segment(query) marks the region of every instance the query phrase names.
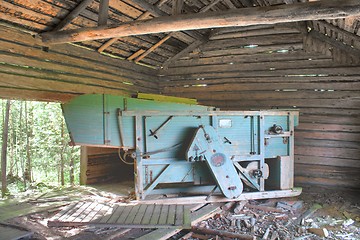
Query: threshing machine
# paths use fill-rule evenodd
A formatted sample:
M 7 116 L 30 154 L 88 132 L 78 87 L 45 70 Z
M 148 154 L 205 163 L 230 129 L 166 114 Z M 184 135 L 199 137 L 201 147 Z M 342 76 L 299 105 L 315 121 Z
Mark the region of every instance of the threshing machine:
M 255 192 L 266 193 L 270 191 L 279 191 L 293 189 L 294 147 L 294 128 L 298 123 L 298 112 L 289 110 L 231 111 L 221 111 L 212 107 L 190 104 L 157 101 L 109 95 L 84 95 L 76 98 L 62 106 L 67 126 L 74 144 L 89 146 L 112 147 L 119 149 L 119 157 L 125 161 L 134 161 L 135 191 L 138 199 L 145 199 L 148 195 L 180 193 L 199 193 L 214 194 L 219 193 L 230 199 L 238 199 L 243 192 Z

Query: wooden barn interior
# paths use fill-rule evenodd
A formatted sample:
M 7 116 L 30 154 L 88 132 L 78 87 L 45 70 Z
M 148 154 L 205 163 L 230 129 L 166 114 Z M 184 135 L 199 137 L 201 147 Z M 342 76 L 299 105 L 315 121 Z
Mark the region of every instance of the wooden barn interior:
M 271 109 L 300 109 L 299 124 L 295 131 L 295 186 L 300 187 L 326 187 L 332 191 L 359 189 L 360 167 L 360 2 L 355 0 L 150 0 L 2 0 L 0 4 L 0 98 L 57 102 L 65 103 L 77 96 L 92 93 L 131 96 L 139 92 L 197 99 L 198 103 L 226 110 Z M 114 181 L 119 174 L 117 168 L 124 170 L 123 178 L 131 169 L 123 167 L 116 157 L 116 150 L 93 147 L 82 147 L 81 166 L 81 182 L 85 184 Z

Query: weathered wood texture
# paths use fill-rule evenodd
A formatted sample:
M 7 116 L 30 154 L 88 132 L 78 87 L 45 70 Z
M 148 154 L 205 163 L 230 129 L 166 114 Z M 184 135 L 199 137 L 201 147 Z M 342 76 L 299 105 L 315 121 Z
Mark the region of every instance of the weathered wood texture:
M 137 21 L 134 23 L 126 23 L 115 26 L 92 28 L 86 28 L 55 32 L 49 32 L 41 34 L 43 42 L 54 44 L 72 42 L 77 42 L 118 37 L 123 37 L 156 33 L 190 30 L 231 27 L 238 26 L 238 27 L 265 24 L 271 24 L 312 20 L 327 19 L 335 19 L 355 16 L 359 14 L 360 4 L 357 0 L 346 0 L 338 1 L 334 0 L 325 2 L 321 1 L 314 2 L 262 7 L 255 7 L 247 9 L 233 9 L 225 11 L 204 13 L 189 14 L 165 17 L 159 17 L 154 19 L 142 21 Z
M 307 35 L 305 39 L 304 49 L 309 52 L 317 52 L 329 56 L 331 56 L 334 61 L 343 64 L 360 64 L 360 36 L 355 34 L 357 23 L 355 20 L 350 22 L 340 19 L 337 21 L 333 20 L 328 22 L 324 21 L 314 21 L 309 23 L 308 25 L 311 30 Z M 343 23 L 341 28 L 337 26 L 339 23 Z
M 80 202 L 76 204 L 68 206 L 51 218 L 48 222 L 48 226 L 54 227 L 79 226 L 93 226 L 104 227 L 141 228 L 191 228 L 190 215 L 190 207 L 185 205 L 171 204 L 173 205 L 150 204 L 146 205 L 142 204 L 131 205 L 119 204 L 100 203 L 96 202 Z
M 0 26 L 0 30 L 1 34 L 0 39 L 0 90 L 0 97 L 4 98 L 29 99 L 33 100 L 56 101 L 64 102 L 79 94 L 94 93 L 124 94 L 126 95 L 138 92 L 143 92 L 156 93 L 158 88 L 157 78 L 154 69 L 142 66 L 123 60 L 101 55 L 95 52 L 72 45 L 67 44 L 49 48 L 43 47 L 39 41 L 30 35 L 11 28 Z
M 66 26 L 63 30 L 75 29 L 83 27 L 96 27 L 98 24 L 98 17 L 100 10 L 100 1 L 89 1 L 49 0 L 8 0 L 4 1 L 0 1 L 0 18 L 2 22 L 15 24 L 32 31 L 38 33 L 55 30 L 57 26 Z M 172 1 L 168 0 L 155 1 L 131 0 L 118 0 L 109 2 L 108 25 L 117 25 L 140 19 L 144 20 L 171 15 L 172 11 Z M 102 52 L 106 47 L 106 53 L 110 53 L 123 58 L 128 58 L 141 49 L 149 49 L 166 36 L 166 34 L 160 33 L 150 35 L 134 36 L 117 39 L 110 47 L 104 46 L 108 39 L 86 42 L 81 44 L 94 50 L 102 48 L 98 51 Z M 192 43 L 202 39 L 205 31 L 192 31 L 175 32 L 173 37 L 154 50 L 141 60 L 142 63 L 154 66 L 161 66 L 165 61 L 178 53 Z M 194 1 L 185 1 L 183 7 L 182 12 L 186 14 L 197 13 L 207 10 L 210 12 L 219 11 L 223 11 L 228 9 L 237 10 L 243 8 L 264 7 L 274 5 L 280 5 L 286 3 L 304 2 L 302 1 L 274 0 L 261 0 L 253 1 L 249 0 L 233 1 L 203 1 L 196 0 Z M 341 29 L 358 36 L 360 35 L 358 17 L 350 17 L 343 19 L 328 20 Z M 89 3 L 85 9 L 81 8 Z M 346 3 L 342 0 L 340 5 Z M 77 8 L 82 11 L 74 11 Z M 338 33 L 334 31 L 334 36 Z M 321 10 L 321 14 L 325 13 Z
M 87 159 L 86 165 L 81 170 L 83 174 L 85 172 L 86 178 L 82 184 L 93 184 L 103 182 L 115 181 L 119 181 L 123 180 L 125 181 L 134 179 L 133 172 L 134 172 L 133 165 L 126 165 L 120 160 L 118 156 L 117 149 L 107 148 L 90 147 L 86 147 L 86 151 L 81 152 L 87 155 L 81 157 Z
M 36 33 L 53 30 L 58 25 L 78 6 L 79 1 L 53 0 L 16 0 L 12 1 L 0 1 L 0 20 L 13 24 L 19 25 Z M 106 49 L 106 52 L 125 58 L 129 57 L 140 48 L 148 49 L 166 35 L 164 34 L 157 34 L 150 36 L 128 37 L 120 39 L 110 47 Z M 143 63 L 156 66 L 169 57 L 175 54 L 188 44 L 195 40 L 192 34 L 180 33 L 176 33 L 172 40 L 167 42 L 155 50 L 144 59 L 142 61 Z M 146 10 L 129 1 L 122 1 L 110 1 L 109 6 L 109 15 L 108 24 L 119 24 L 125 22 L 129 22 L 141 16 Z M 92 1 L 86 8 L 80 12 L 79 16 L 73 19 L 64 29 L 75 29 L 81 27 L 97 27 L 98 15 L 100 6 L 99 1 Z M 94 50 L 99 48 L 106 40 L 87 42 L 82 44 Z M 170 14 L 171 9 L 168 11 L 158 10 L 164 15 Z M 149 18 L 156 16 L 152 14 L 147 17 Z
M 334 185 L 344 187 L 359 187 L 360 163 L 360 65 L 353 61 L 349 61 L 345 64 L 334 62 L 332 55 L 328 55 L 302 51 L 302 38 L 295 32 L 276 34 L 278 27 L 272 27 L 272 35 L 261 36 L 261 32 L 251 28 L 246 31 L 236 31 L 220 34 L 188 55 L 178 60 L 168 67 L 160 72 L 161 77 L 160 82 L 163 94 L 185 97 L 197 98 L 199 103 L 215 106 L 225 110 L 261 109 L 278 108 L 300 108 L 300 123 L 295 132 L 295 163 L 296 185 L 313 184 Z M 269 26 L 265 27 L 264 35 L 270 32 Z M 256 35 L 251 37 L 249 31 L 253 31 Z M 227 48 L 222 50 L 224 43 Z

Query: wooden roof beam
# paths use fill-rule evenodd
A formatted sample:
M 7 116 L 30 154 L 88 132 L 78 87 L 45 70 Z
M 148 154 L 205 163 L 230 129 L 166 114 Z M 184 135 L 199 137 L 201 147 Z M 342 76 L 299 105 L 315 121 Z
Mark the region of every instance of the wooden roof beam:
M 245 7 L 253 7 L 254 5 L 255 4 L 251 1 L 253 0 L 240 0 L 240 3 Z
M 90 3 L 94 0 L 83 0 L 81 3 L 76 6 L 74 10 L 72 10 L 57 26 L 51 31 L 58 31 L 62 29 L 67 26 L 67 25 L 71 23 L 71 21 L 77 17 L 86 7 L 90 5 Z
M 224 0 L 225 4 L 229 7 L 228 8 L 232 9 L 236 9 L 237 7 L 230 1 L 232 0 Z
M 209 10 L 213 7 L 222 0 L 212 0 L 212 2 L 211 2 L 200 10 L 199 12 L 205 12 Z
M 121 38 L 111 38 L 102 45 L 96 50 L 100 53 L 101 53 L 107 48 L 109 47 L 118 40 Z M 149 12 L 144 12 L 144 13 L 140 15 L 137 19 L 137 20 L 141 20 L 145 19 L 151 15 L 151 13 Z
M 141 55 L 135 59 L 135 62 L 138 62 L 144 58 L 149 54 L 159 47 L 161 45 L 166 41 L 172 37 L 173 35 L 173 33 L 170 33 L 155 44 L 147 50 Z
M 200 46 L 208 41 L 208 39 L 201 39 L 197 40 L 181 51 L 175 55 L 164 62 L 162 66 L 163 68 L 167 68 L 170 64 L 179 59 L 183 57 Z
M 159 47 L 166 41 L 172 37 L 176 34 L 176 32 L 172 32 L 166 36 L 139 56 L 133 61 L 138 62 L 144 58 L 149 54 L 155 50 Z M 181 14 L 181 11 L 184 3 L 183 0 L 173 0 L 173 7 L 172 11 L 173 15 L 177 15 Z M 214 0 L 214 1 L 200 10 L 200 12 L 205 12 L 211 9 L 214 5 L 220 1 L 221 0 Z M 202 37 L 202 38 L 195 41 L 195 42 L 199 42 L 201 43 L 207 41 L 208 38 L 206 38 Z M 172 61 L 174 57 L 169 59 L 172 63 Z M 131 58 L 131 57 L 138 52 L 136 52 L 132 56 L 128 57 Z M 184 50 L 180 52 L 182 53 L 185 51 Z M 188 49 L 187 47 L 185 50 Z
M 112 38 L 107 41 L 101 46 L 99 47 L 97 51 L 100 53 L 104 51 L 105 49 L 109 47 L 118 40 L 121 38 Z M 128 61 L 140 56 L 138 54 L 141 52 L 141 54 L 145 54 L 147 54 L 139 60 L 137 61 L 139 61 L 151 52 L 146 51 L 145 53 L 143 52 L 145 51 L 140 51 L 143 49 L 140 49 L 140 50 L 136 52 L 129 57 L 128 56 Z M 157 14 L 152 11 L 146 11 L 137 18 L 136 20 L 143 20 L 149 17 L 151 14 L 155 15 Z M 170 0 L 159 0 L 155 5 L 157 8 L 162 6 L 164 4 Z M 156 49 L 158 47 L 169 38 L 164 37 L 167 39 L 160 44 L 157 43 L 153 46 L 157 46 L 154 48 L 150 48 L 151 50 L 152 51 Z M 143 1 L 141 6 L 146 6 L 152 9 L 154 7 L 150 7 L 151 4 L 149 4 L 144 2 Z M 168 15 L 164 13 L 164 17 Z M 161 39 L 160 42 L 162 41 Z
M 308 34 L 307 38 L 308 37 L 311 37 L 316 38 L 331 45 L 332 46 L 350 54 L 356 56 L 360 56 L 360 50 L 352 47 L 334 39 L 319 32 L 315 30 L 311 30 Z
M 147 11 L 151 13 L 154 17 L 164 17 L 169 15 L 167 13 L 162 11 L 160 8 L 163 5 L 170 0 L 160 0 L 154 5 L 151 4 L 143 0 L 133 0 L 131 1 L 135 3 L 138 5 L 143 8 Z M 201 39 L 203 36 L 199 33 L 192 31 L 185 31 L 188 35 L 196 39 Z
M 109 0 L 100 0 L 99 14 L 98 19 L 98 26 L 106 26 L 107 24 L 109 8 Z
M 167 35 L 151 47 L 135 59 L 134 61 L 137 62 L 141 61 L 144 58 L 149 54 L 154 51 L 169 39 L 175 35 L 175 32 L 173 32 Z M 184 2 L 183 0 L 172 0 L 172 15 L 177 15 L 181 14 Z M 135 55 L 137 53 L 136 51 Z
M 326 27 L 326 28 L 342 34 L 348 38 L 352 39 L 360 43 L 360 36 L 357 35 L 347 31 L 334 25 L 329 23 L 325 21 L 315 21 L 315 23 L 318 22 L 323 26 Z
M 172 0 L 172 15 L 177 15 L 181 14 L 183 8 L 184 2 L 184 0 Z
M 219 28 L 237 26 L 244 26 L 264 24 L 271 24 L 302 21 L 308 20 L 331 19 L 344 18 L 350 16 L 356 16 L 360 15 L 360 1 L 356 0 L 335 0 L 323 2 L 324 1 L 272 6 L 235 9 L 218 12 L 201 13 L 162 17 L 141 21 L 136 21 L 115 26 L 77 29 L 57 32 L 49 32 L 40 34 L 44 43 L 52 44 L 74 42 L 120 37 L 166 32 L 213 28 Z

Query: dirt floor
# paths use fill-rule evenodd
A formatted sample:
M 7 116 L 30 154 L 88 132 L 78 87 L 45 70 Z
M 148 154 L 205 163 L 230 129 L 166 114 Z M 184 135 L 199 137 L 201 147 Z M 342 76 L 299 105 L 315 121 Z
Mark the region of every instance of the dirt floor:
M 303 192 L 299 197 L 278 199 L 242 201 L 222 204 L 221 210 L 212 215 L 207 219 L 203 219 L 192 226 L 192 229 L 175 231 L 158 239 L 265 239 L 273 240 L 278 239 L 360 239 L 360 192 L 356 191 L 320 188 L 303 188 Z M 71 227 L 48 227 L 46 222 L 63 208 L 74 202 L 86 200 L 111 203 L 131 201 L 129 197 L 89 187 L 76 187 L 50 192 L 34 197 L 26 197 L 12 201 L 0 202 L 0 221 L 10 226 L 16 226 L 34 233 L 32 239 L 104 239 L 108 240 L 115 239 L 135 239 L 144 235 L 143 239 L 156 239 L 146 234 L 150 233 L 156 229 L 137 229 L 114 227 L 97 227 L 91 226 Z

